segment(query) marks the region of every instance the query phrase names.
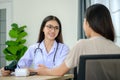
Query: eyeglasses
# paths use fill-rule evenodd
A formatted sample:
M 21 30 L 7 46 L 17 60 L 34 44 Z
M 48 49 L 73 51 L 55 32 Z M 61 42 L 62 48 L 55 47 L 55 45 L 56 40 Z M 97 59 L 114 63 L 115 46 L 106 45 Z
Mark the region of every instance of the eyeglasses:
M 56 30 L 59 30 L 59 27 L 57 26 L 54 27 L 53 25 L 46 25 L 46 27 L 50 30 L 54 30 L 52 29 Z

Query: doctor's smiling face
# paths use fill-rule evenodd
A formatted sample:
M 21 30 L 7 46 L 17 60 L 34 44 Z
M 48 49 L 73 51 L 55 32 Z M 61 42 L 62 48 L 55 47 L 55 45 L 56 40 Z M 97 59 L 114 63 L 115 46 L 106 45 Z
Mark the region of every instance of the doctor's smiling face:
M 43 21 L 40 27 L 40 33 L 39 31 L 38 41 L 37 42 L 39 43 L 43 41 L 44 39 L 55 40 L 59 43 L 59 42 L 62 43 L 63 43 L 62 30 L 62 26 L 60 21 L 56 16 L 50 15 L 51 16 L 47 16 Z
M 59 25 L 55 20 L 51 20 L 47 22 L 46 22 L 45 26 L 43 30 L 45 37 L 45 39 L 49 40 L 53 40 L 58 36 L 59 30 Z

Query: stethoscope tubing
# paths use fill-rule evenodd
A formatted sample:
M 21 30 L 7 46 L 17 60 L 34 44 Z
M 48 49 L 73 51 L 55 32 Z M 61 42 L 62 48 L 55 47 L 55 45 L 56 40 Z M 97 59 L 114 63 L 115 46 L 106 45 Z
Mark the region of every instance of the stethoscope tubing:
M 40 49 L 40 44 L 42 43 L 39 43 L 37 48 L 36 48 L 34 52 L 34 57 L 36 54 L 37 50 L 40 50 L 43 58 L 43 52 L 41 48 Z M 55 60 L 58 49 L 59 43 L 57 43 L 57 47 L 55 51 L 55 53 L 53 59 L 53 63 L 55 66 Z

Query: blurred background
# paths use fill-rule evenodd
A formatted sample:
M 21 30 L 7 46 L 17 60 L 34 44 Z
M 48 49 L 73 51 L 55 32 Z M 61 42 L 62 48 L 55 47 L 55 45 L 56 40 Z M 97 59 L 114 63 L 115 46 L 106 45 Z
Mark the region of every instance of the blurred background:
M 32 44 L 37 42 L 38 36 L 39 31 L 41 23 L 44 18 L 49 15 L 53 15 L 57 16 L 60 20 L 62 24 L 62 30 L 64 41 L 64 43 L 68 45 L 70 48 L 71 49 L 77 41 L 78 40 L 84 38 L 85 38 L 84 32 L 82 27 L 84 15 L 86 8 L 91 5 L 96 3 L 100 3 L 105 5 L 110 10 L 115 29 L 116 35 L 116 39 L 115 43 L 119 46 L 120 46 L 120 4 L 119 6 L 120 0 L 0 0 L 0 68 L 8 64 L 9 64 L 9 62 L 5 60 L 4 54 L 3 53 L 3 49 L 6 47 L 5 42 L 5 41 L 10 39 L 8 33 L 11 28 L 11 24 L 13 23 L 17 23 L 19 25 L 27 25 L 27 26 L 26 30 L 28 34 L 26 38 L 27 39 L 26 46 L 28 46 L 28 47 Z

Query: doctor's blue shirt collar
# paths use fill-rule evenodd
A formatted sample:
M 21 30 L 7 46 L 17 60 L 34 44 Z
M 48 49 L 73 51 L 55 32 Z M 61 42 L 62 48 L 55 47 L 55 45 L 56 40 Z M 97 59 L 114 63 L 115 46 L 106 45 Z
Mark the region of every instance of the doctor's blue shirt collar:
M 56 50 L 57 46 L 59 43 L 56 42 L 56 40 L 54 40 L 54 43 L 49 53 L 50 53 Z M 46 50 L 44 42 L 44 39 L 40 44 L 39 48 L 43 50 Z M 38 45 L 39 45 L 39 44 L 38 43 Z

